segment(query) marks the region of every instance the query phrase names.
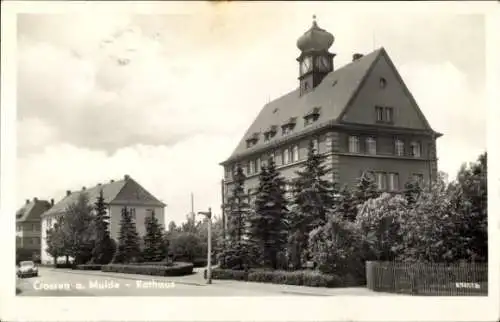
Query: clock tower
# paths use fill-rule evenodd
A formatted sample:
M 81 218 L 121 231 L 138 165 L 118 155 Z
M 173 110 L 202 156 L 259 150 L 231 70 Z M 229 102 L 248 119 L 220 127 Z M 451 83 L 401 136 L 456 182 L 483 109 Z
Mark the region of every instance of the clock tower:
M 313 16 L 313 22 L 311 28 L 300 37 L 297 42 L 297 46 L 301 52 L 300 56 L 297 59 L 299 66 L 300 96 L 314 89 L 323 79 L 327 74 L 333 71 L 333 60 L 336 55 L 328 51 L 334 41 L 334 36 L 330 33 L 318 27 L 316 20 L 316 16 Z

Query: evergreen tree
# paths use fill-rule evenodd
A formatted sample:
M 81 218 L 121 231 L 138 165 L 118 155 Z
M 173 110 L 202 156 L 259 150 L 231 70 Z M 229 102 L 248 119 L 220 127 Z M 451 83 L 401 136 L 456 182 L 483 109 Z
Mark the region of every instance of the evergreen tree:
M 109 218 L 104 201 L 103 193 L 102 188 L 96 201 L 94 206 L 95 214 L 95 219 L 96 241 L 95 246 L 93 250 L 93 262 L 99 264 L 108 264 L 112 260 L 116 247 L 114 240 L 110 237 L 109 228 Z
M 272 158 L 268 160 L 268 165 L 262 169 L 259 178 L 259 185 L 256 196 L 255 205 L 255 211 L 251 214 L 249 235 L 251 240 L 260 251 L 260 261 L 264 266 L 271 267 L 276 269 L 278 265 L 278 257 L 285 247 L 287 242 L 287 232 L 288 228 L 287 219 L 288 214 L 287 203 L 284 194 L 284 180 L 276 170 L 274 162 Z
M 359 179 L 353 190 L 353 204 L 357 209 L 356 213 L 359 212 L 359 208 L 367 201 L 370 199 L 374 199 L 380 197 L 380 192 L 376 183 L 373 176 L 366 174 L 368 173 L 364 173 Z
M 137 232 L 135 223 L 132 219 L 132 217 L 127 207 L 123 207 L 121 213 L 121 217 L 119 234 L 117 251 L 113 260 L 113 262 L 120 263 L 128 263 L 136 261 L 139 257 L 140 253 L 139 241 L 139 237 Z
M 247 225 L 250 208 L 248 201 L 249 196 L 245 193 L 244 184 L 246 178 L 240 165 L 238 164 L 234 178 L 234 186 L 231 194 L 228 199 L 227 205 L 228 223 L 228 230 L 227 241 L 221 255 L 222 265 L 229 268 L 236 269 L 242 269 L 247 262 L 248 257 L 247 250 L 247 244 L 245 239 L 248 232 L 248 225 Z
M 353 194 L 347 186 L 348 185 L 344 185 L 338 194 L 335 210 L 335 215 L 341 219 L 353 222 L 355 221 L 357 214 L 357 209 L 355 203 Z
M 153 212 L 151 217 L 146 217 L 145 221 L 146 233 L 144 237 L 144 241 L 143 260 L 150 262 L 157 262 L 162 260 L 165 256 L 165 247 L 163 238 L 162 227 L 158 220 Z
M 293 252 L 295 256 L 294 264 L 298 269 L 300 265 L 300 257 L 307 248 L 308 234 L 313 228 L 325 225 L 328 215 L 335 205 L 336 184 L 327 178 L 328 176 L 332 177 L 332 169 L 325 164 L 326 156 L 316 153 L 312 140 L 309 145 L 308 156 L 306 161 L 300 170 L 296 172 L 297 177 L 294 181 L 293 186 L 294 198 L 293 196 L 294 206 L 290 217 L 291 241 L 294 246 Z

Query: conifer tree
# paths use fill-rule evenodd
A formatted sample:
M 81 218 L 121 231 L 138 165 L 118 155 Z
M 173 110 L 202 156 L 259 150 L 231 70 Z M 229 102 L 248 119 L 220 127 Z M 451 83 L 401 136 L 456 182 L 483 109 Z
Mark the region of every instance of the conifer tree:
M 242 269 L 248 260 L 246 237 L 248 233 L 248 218 L 250 211 L 250 206 L 248 202 L 249 196 L 245 193 L 244 184 L 246 178 L 240 165 L 237 165 L 234 180 L 234 186 L 232 190 L 232 194 L 229 196 L 227 205 L 228 223 L 228 236 L 226 245 L 222 255 L 223 266 L 235 269 L 235 268 Z
M 335 209 L 335 215 L 341 219 L 353 222 L 355 221 L 357 215 L 357 211 L 355 203 L 353 194 L 347 186 L 348 185 L 344 185 L 339 192 L 337 202 Z
M 256 194 L 255 209 L 250 218 L 250 226 L 249 235 L 253 243 L 257 246 L 260 251 L 260 261 L 264 266 L 271 267 L 276 269 L 278 265 L 278 257 L 285 247 L 287 242 L 288 218 L 288 213 L 287 202 L 284 195 L 284 180 L 276 170 L 274 160 L 270 158 L 267 166 L 263 167 L 259 176 L 259 186 Z
M 92 253 L 93 257 L 93 262 L 99 264 L 108 264 L 112 260 L 116 247 L 114 240 L 111 239 L 109 231 L 109 218 L 104 201 L 103 193 L 102 188 L 94 205 L 95 215 L 94 219 L 95 223 L 96 235 L 96 242 Z
M 294 194 L 293 199 L 294 205 L 293 210 L 290 215 L 290 225 L 293 248 L 295 267 L 300 266 L 300 257 L 307 248 L 308 234 L 314 228 L 324 225 L 327 219 L 327 214 L 331 212 L 335 204 L 336 184 L 327 176 L 333 177 L 331 170 L 325 163 L 326 156 L 319 154 L 314 148 L 312 140 L 309 145 L 307 160 L 298 172 L 293 184 L 293 190 Z
M 144 237 L 144 241 L 143 260 L 150 262 L 157 262 L 162 260 L 165 256 L 165 246 L 163 236 L 163 230 L 161 224 L 159 224 L 158 220 L 153 210 L 152 217 L 146 217 L 145 221 L 146 233 Z
M 380 196 L 380 192 L 374 178 L 366 173 L 363 174 L 359 179 L 353 190 L 353 204 L 357 209 L 356 213 L 359 211 L 359 207 L 361 207 L 364 203 L 370 199 L 376 198 Z
M 127 207 L 123 207 L 121 213 L 121 217 L 119 234 L 117 251 L 114 258 L 113 262 L 122 263 L 129 263 L 135 261 L 139 258 L 140 253 L 139 242 L 139 237 L 137 232 L 135 223 L 132 219 L 132 217 Z

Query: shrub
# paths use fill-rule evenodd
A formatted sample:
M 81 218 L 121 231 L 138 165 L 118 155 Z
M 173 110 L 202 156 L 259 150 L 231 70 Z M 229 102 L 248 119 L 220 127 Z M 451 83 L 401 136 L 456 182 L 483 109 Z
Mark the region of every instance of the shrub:
M 292 271 L 292 272 L 276 270 L 253 270 L 247 271 L 241 270 L 215 269 L 212 272 L 212 278 L 217 279 L 234 280 L 255 282 L 304 286 L 319 287 L 340 287 L 352 284 L 352 278 L 350 277 L 346 278 L 346 281 L 335 275 L 328 274 L 324 274 L 318 271 L 305 270 L 301 271 Z M 206 269 L 203 276 L 206 278 Z
M 113 272 L 129 274 L 140 274 L 144 275 L 165 276 L 181 276 L 185 275 L 192 274 L 193 270 L 193 263 L 188 263 L 177 262 L 170 266 L 160 265 L 152 265 L 130 264 L 110 264 L 102 266 L 102 272 Z
M 101 270 L 102 266 L 103 265 L 97 264 L 85 264 L 83 265 L 77 265 L 73 268 L 75 269 L 80 270 Z
M 73 264 L 71 263 L 57 263 L 55 266 L 55 268 L 73 268 Z
M 158 262 L 150 262 L 134 263 L 134 265 L 143 266 L 160 266 L 169 267 L 173 266 L 174 263 L 170 261 L 162 261 Z

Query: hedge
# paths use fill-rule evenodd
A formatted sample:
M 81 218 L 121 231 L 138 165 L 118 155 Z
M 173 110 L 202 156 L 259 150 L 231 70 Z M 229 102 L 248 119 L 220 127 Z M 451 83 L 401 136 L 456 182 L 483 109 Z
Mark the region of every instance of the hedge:
M 85 264 L 83 265 L 75 265 L 77 266 L 73 268 L 75 269 L 80 270 L 101 270 L 102 266 L 101 264 Z
M 175 262 L 172 266 L 154 265 L 148 265 L 126 264 L 110 264 L 102 266 L 101 270 L 104 272 L 113 272 L 129 274 L 140 274 L 144 275 L 165 276 L 179 276 L 188 275 L 193 273 L 193 264 L 189 263 Z
M 73 264 L 71 263 L 57 263 L 55 266 L 55 268 L 73 268 Z
M 134 265 L 143 266 L 162 266 L 169 267 L 173 266 L 173 264 L 172 262 L 168 262 L 162 261 L 160 262 L 148 262 L 134 263 Z
M 251 270 L 247 271 L 239 270 L 219 269 L 217 268 L 212 270 L 212 279 L 227 279 L 243 281 L 279 284 L 293 285 L 317 287 L 341 287 L 347 284 L 339 277 L 335 275 L 329 275 L 321 273 L 317 271 L 306 270 L 296 271 L 264 270 Z M 206 269 L 204 275 L 206 279 Z

